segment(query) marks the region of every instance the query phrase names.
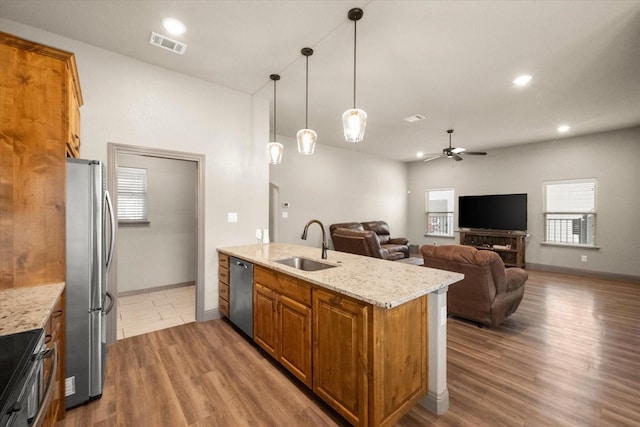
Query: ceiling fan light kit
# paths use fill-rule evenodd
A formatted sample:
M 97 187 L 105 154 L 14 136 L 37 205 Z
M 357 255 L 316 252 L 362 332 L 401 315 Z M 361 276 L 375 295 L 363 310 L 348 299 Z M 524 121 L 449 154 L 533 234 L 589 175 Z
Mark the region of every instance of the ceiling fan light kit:
M 460 147 L 452 147 L 452 143 L 451 141 L 454 130 L 450 128 L 447 132 L 449 136 L 449 146 L 443 149 L 441 154 L 435 154 L 427 155 L 423 162 L 425 162 L 441 158 L 446 158 L 453 159 L 456 161 L 460 161 L 464 159 L 460 154 L 471 155 L 486 155 L 486 152 L 474 152 L 468 151 L 464 148 Z
M 280 143 L 276 141 L 276 125 L 277 121 L 276 96 L 276 82 L 280 79 L 280 75 L 276 74 L 271 74 L 269 78 L 273 81 L 274 93 L 274 97 L 273 132 L 273 141 L 268 143 L 268 152 L 270 164 L 280 164 L 282 160 L 284 146 Z
M 306 81 L 305 88 L 306 86 L 305 103 L 305 128 L 298 131 L 296 137 L 297 138 L 298 152 L 304 155 L 310 155 L 314 153 L 314 151 L 317 139 L 317 134 L 313 129 L 309 129 L 308 122 L 308 66 L 309 57 L 313 54 L 313 49 L 306 47 L 301 50 L 302 55 L 306 56 Z
M 348 19 L 354 22 L 354 75 L 353 108 L 348 110 L 343 113 L 342 118 L 345 140 L 348 142 L 361 142 L 363 139 L 366 125 L 367 115 L 365 111 L 356 107 L 356 66 L 357 28 L 357 21 L 363 17 L 363 10 L 359 8 L 351 8 L 348 13 Z

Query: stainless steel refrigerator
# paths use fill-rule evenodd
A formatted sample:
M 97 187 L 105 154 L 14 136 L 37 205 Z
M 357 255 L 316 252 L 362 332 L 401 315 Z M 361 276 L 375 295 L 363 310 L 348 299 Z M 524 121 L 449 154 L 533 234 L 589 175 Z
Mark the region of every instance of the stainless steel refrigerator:
M 67 159 L 66 250 L 66 378 L 65 385 L 66 407 L 70 408 L 100 397 L 102 392 L 106 359 L 106 317 L 113 304 L 113 299 L 106 289 L 106 276 L 111 264 L 114 245 L 114 217 L 112 205 L 106 186 L 106 173 L 104 164 L 99 161 L 76 159 Z

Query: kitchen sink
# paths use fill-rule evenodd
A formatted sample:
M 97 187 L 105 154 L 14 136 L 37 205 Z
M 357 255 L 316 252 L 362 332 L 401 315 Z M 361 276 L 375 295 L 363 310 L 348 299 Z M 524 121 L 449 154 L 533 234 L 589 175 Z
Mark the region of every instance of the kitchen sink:
M 329 264 L 302 257 L 292 257 L 284 259 L 275 261 L 275 262 L 295 268 L 304 271 L 315 271 L 327 269 L 337 267 L 336 265 Z

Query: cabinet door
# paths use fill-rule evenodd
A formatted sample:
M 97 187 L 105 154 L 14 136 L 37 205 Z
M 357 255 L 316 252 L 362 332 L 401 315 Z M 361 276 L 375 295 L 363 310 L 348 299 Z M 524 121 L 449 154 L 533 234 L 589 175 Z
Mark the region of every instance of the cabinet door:
M 270 289 L 255 282 L 254 291 L 254 341 L 274 358 L 277 358 L 277 294 Z
M 310 308 L 291 299 L 281 294 L 279 308 L 279 344 L 280 362 L 299 379 L 308 386 L 311 387 L 312 378 L 311 375 L 311 310 Z
M 369 306 L 324 290 L 313 290 L 313 332 L 314 336 L 313 367 L 313 390 L 317 394 L 344 417 L 353 425 L 367 425 L 367 336 L 366 328 Z

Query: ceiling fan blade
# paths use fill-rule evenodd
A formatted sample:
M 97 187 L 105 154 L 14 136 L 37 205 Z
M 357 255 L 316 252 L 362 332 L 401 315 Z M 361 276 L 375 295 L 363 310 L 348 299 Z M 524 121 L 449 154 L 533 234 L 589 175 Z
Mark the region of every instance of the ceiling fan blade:
M 464 154 L 469 155 L 485 155 L 488 153 L 484 152 L 475 152 L 465 151 Z
M 424 156 L 427 157 L 422 161 L 426 162 L 445 157 L 444 155 L 440 153 L 441 154 L 432 154 Z
M 454 153 L 453 152 L 451 157 L 456 161 L 460 161 L 464 159 L 458 154 Z

